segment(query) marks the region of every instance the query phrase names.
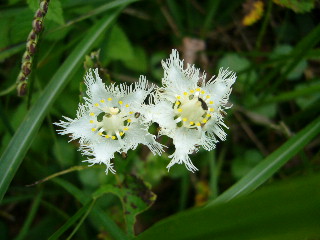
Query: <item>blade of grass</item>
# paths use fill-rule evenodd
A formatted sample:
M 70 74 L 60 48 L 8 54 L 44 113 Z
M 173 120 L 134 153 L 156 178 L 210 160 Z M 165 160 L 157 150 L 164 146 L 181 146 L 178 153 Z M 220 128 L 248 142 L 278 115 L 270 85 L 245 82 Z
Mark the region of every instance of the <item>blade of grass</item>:
M 166 0 L 166 3 L 170 12 L 171 15 L 174 20 L 175 24 L 177 27 L 178 32 L 180 33 L 184 32 L 184 25 L 182 20 L 183 18 L 183 14 L 181 10 L 182 8 L 181 3 L 177 3 L 177 1 L 175 0 Z
M 68 27 L 74 24 L 84 20 L 93 16 L 98 15 L 104 12 L 113 8 L 115 8 L 128 3 L 128 0 L 119 0 L 115 1 L 109 2 L 98 7 L 81 16 L 69 21 L 65 24 L 58 27 L 54 29 L 47 33 L 51 33 Z M 129 2 L 134 2 L 139 0 L 132 0 Z
M 259 103 L 258 107 L 259 106 L 276 102 L 280 102 L 287 101 L 298 98 L 298 97 L 307 96 L 314 94 L 318 94 L 320 91 L 320 83 L 318 83 L 313 85 L 301 88 L 291 91 L 279 93 L 279 94 L 270 98 L 268 98 L 264 101 Z M 311 80 L 314 81 L 319 81 L 319 79 L 315 80 Z
M 68 220 L 70 218 L 69 215 L 64 212 L 65 211 L 61 209 L 55 205 L 47 201 L 43 200 L 41 200 L 41 205 L 49 211 L 56 214 L 59 217 L 63 220 Z
M 225 202 L 229 201 L 234 198 L 251 192 L 257 188 L 266 181 L 278 170 L 289 160 L 295 155 L 310 141 L 316 136 L 320 133 L 320 117 L 316 119 L 306 127 L 271 154 L 255 167 L 251 171 L 235 184 L 217 198 L 207 204 L 207 208 L 218 203 Z
M 84 204 L 82 208 L 77 211 L 71 218 L 69 218 L 67 222 L 57 230 L 54 234 L 50 236 L 48 240 L 55 240 L 57 239 L 67 230 L 82 216 L 86 213 L 88 209 L 91 209 L 91 207 L 94 201 L 89 201 L 88 203 Z
M 267 8 L 262 25 L 258 35 L 255 47 L 256 52 L 257 51 L 259 51 L 264 37 L 266 32 L 267 25 L 268 25 L 271 13 L 272 5 L 272 0 L 268 0 Z
M 31 224 L 34 218 L 39 206 L 42 196 L 42 189 L 36 196 L 33 202 L 27 217 L 18 235 L 15 239 L 16 240 L 20 240 L 25 239 L 25 238 L 27 235 Z
M 90 217 L 97 223 L 96 225 L 97 227 L 100 223 L 116 240 L 126 240 L 128 239 L 124 233 L 112 219 L 98 206 L 94 206 L 90 214 Z M 56 179 L 51 180 L 56 183 L 67 191 L 71 194 L 79 201 L 84 205 L 85 204 L 92 199 L 87 195 L 82 191 L 75 186 L 71 184 L 71 183 L 59 178 L 54 178 Z
M 79 229 L 82 224 L 87 217 L 90 212 L 91 212 L 92 208 L 93 207 L 95 203 L 95 198 L 91 203 L 86 211 L 76 226 L 72 232 L 68 237 L 67 240 L 70 240 Z
M 320 40 L 320 23 L 318 26 L 314 28 L 311 32 L 298 43 L 292 51 L 292 56 L 293 56 L 285 67 L 284 72 L 279 76 L 278 77 L 279 71 L 281 66 L 279 66 L 270 72 L 257 86 L 257 90 L 260 90 L 265 89 L 266 85 L 272 83 L 272 86 L 267 88 L 267 91 L 264 91 L 264 95 L 266 96 L 268 92 L 273 92 L 276 87 L 283 81 L 285 80 L 287 76 L 291 71 L 308 53 Z
M 7 58 L 17 53 L 22 52 L 25 48 L 25 43 L 22 43 L 17 45 L 11 46 L 10 45 L 7 49 L 0 51 L 0 62 L 2 62 Z
M 111 24 L 122 9 L 122 8 L 109 14 L 99 21 L 89 30 L 87 34 L 65 61 L 53 77 L 39 98 L 32 107 L 24 120 L 9 143 L 0 160 L 0 201 L 1 201 L 10 183 L 30 146 L 32 141 L 38 130 L 47 112 L 54 101 L 65 86 L 70 78 L 69 77 L 76 71 L 85 55 L 90 49 L 98 38 Z M 127 3 L 132 2 L 128 0 Z
M 211 0 L 210 2 L 209 0 L 209 5 L 207 9 L 208 9 L 208 14 L 206 14 L 206 17 L 203 25 L 202 32 L 202 37 L 205 38 L 207 33 L 209 29 L 212 25 L 213 20 L 215 17 L 218 7 L 220 3 L 220 0 Z

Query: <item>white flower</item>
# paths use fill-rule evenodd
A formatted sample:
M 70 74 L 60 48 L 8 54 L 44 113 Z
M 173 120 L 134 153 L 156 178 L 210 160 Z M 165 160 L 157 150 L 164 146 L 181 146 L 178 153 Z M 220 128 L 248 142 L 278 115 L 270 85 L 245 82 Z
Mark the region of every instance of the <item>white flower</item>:
M 159 89 L 155 101 L 155 105 L 151 107 L 149 117 L 159 124 L 161 128 L 159 134 L 171 137 L 175 146 L 175 151 L 169 158 L 173 158 L 167 167 L 168 169 L 176 163 L 180 164 L 184 163 L 188 170 L 193 172 L 197 169 L 190 160 L 189 154 L 198 151 L 199 145 L 208 151 L 214 149 L 218 139 L 222 140 L 226 140 L 226 134 L 221 126 L 227 128 L 223 121 L 223 117 L 221 113 L 226 107 L 231 90 L 232 85 L 236 79 L 235 73 L 221 68 L 217 77 L 205 82 L 206 77 L 204 73 L 200 77 L 200 70 L 188 64 L 185 70 L 183 66 L 183 60 L 179 60 L 179 53 L 174 49 L 169 59 L 161 62 L 164 69 L 164 75 L 162 82 L 164 87 Z
M 110 161 L 114 156 L 115 152 L 126 152 L 130 149 L 135 149 L 140 143 L 148 146 L 154 154 L 161 154 L 163 146 L 155 141 L 155 136 L 150 134 L 148 131 L 149 124 L 144 117 L 144 113 L 146 109 L 144 102 L 147 97 L 153 91 L 154 86 L 149 87 L 146 78 L 141 76 L 138 82 L 129 86 L 125 84 L 105 86 L 98 74 L 98 69 L 94 69 L 95 78 L 90 68 L 85 77 L 85 83 L 87 87 L 86 93 L 88 97 L 84 97 L 85 103 L 79 105 L 76 119 L 64 117 L 66 121 L 61 121 L 55 124 L 63 128 L 62 130 L 58 130 L 60 134 L 70 134 L 72 139 L 79 139 L 80 149 L 83 155 L 92 156 L 86 161 L 95 164 L 103 163 L 107 166 L 106 173 L 110 172 L 115 173 L 113 165 Z

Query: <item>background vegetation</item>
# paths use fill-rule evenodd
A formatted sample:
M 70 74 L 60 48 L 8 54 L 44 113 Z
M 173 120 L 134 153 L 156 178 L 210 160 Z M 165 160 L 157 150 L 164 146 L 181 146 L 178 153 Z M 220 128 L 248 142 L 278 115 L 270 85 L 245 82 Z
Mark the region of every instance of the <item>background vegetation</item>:
M 0 16 L 0 96 L 1 137 L 0 182 L 0 239 L 130 239 L 135 236 L 142 239 L 320 239 L 320 180 L 319 176 L 320 158 L 320 118 L 319 43 L 320 39 L 319 2 L 312 0 L 221 1 L 171 0 L 144 1 L 126 0 L 103 1 L 99 0 L 51 0 L 46 17 L 36 15 L 33 27 L 38 32 L 35 39 L 30 39 L 33 17 L 39 6 L 38 0 L 9 0 L 1 3 Z M 105 82 L 135 82 L 142 73 L 150 81 L 160 85 L 163 72 L 160 61 L 168 57 L 172 48 L 177 48 L 186 61 L 206 71 L 209 77 L 215 75 L 222 66 L 237 72 L 238 78 L 231 95 L 232 109 L 228 110 L 226 122 L 229 127 L 227 141 L 219 143 L 216 150 L 208 152 L 202 150 L 191 156 L 199 171 L 194 174 L 187 171 L 183 165 L 176 165 L 167 173 L 168 155 L 174 150 L 169 139 L 164 137 L 159 140 L 171 146 L 162 157 L 155 157 L 144 147 L 129 152 L 126 158 L 118 154 L 114 160 L 117 175 L 105 175 L 104 166 L 87 167 L 77 149 L 77 142 L 68 142 L 68 137 L 57 135 L 54 123 L 64 116 L 74 117 L 84 91 L 83 78 L 86 68 L 98 66 Z M 28 93 L 22 98 L 17 96 L 16 83 L 18 78 L 20 94 L 26 81 L 20 71 L 28 75 L 27 84 Z M 39 24 L 45 25 L 42 32 Z M 25 51 L 24 59 L 21 67 L 22 56 Z M 150 130 L 156 132 L 156 125 Z

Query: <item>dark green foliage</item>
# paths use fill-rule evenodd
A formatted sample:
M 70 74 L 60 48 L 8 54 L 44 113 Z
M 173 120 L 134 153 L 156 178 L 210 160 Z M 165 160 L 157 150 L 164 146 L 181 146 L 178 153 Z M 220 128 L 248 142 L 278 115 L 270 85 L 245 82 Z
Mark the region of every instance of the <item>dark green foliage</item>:
M 114 0 L 103 1 L 99 0 L 51 0 L 34 57 L 33 73 L 28 80 L 30 96 L 21 98 L 16 97 L 15 86 L 35 12 L 39 4 L 38 0 L 7 0 L 0 6 L 0 155 L 0 239 L 80 239 L 138 239 L 282 239 L 319 239 L 319 186 L 320 154 L 319 150 L 320 114 L 320 44 L 319 7 L 314 0 L 303 1 L 283 0 L 265 1 L 262 19 L 250 26 L 242 26 L 241 22 L 245 15 L 244 0 L 224 1 L 210 0 L 202 1 L 160 0 L 154 1 Z M 210 152 L 201 149 L 190 157 L 199 170 L 194 174 L 187 171 L 184 165 L 174 165 L 168 173 L 166 167 L 174 150 L 171 140 L 164 136 L 157 140 L 168 146 L 163 156 L 153 156 L 147 148 L 142 146 L 126 155 L 117 153 L 113 162 L 118 173 L 106 175 L 104 165 L 88 167 L 78 150 L 78 141 L 68 142 L 68 137 L 56 134 L 57 127 L 51 124 L 60 120 L 62 115 L 74 118 L 79 100 L 83 101 L 86 90 L 83 81 L 84 72 L 91 67 L 97 67 L 104 83 L 134 82 L 143 74 L 149 81 L 160 86 L 163 73 L 161 63 L 175 47 L 184 56 L 193 56 L 194 64 L 207 72 L 207 79 L 217 74 L 220 67 L 227 67 L 238 75 L 230 100 L 232 107 L 225 118 L 228 136 L 226 141 L 217 143 L 217 148 Z M 192 37 L 203 47 L 195 51 L 199 46 L 189 44 Z M 150 126 L 150 132 L 157 134 L 158 125 Z

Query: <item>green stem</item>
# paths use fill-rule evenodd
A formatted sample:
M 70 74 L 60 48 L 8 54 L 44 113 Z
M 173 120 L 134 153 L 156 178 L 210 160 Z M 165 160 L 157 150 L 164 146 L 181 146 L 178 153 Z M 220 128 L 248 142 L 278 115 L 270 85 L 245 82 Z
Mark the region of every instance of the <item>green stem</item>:
M 214 150 L 210 152 L 208 152 L 209 163 L 210 175 L 209 185 L 210 187 L 210 199 L 215 199 L 218 195 L 218 168 L 216 160 L 216 151 Z
M 90 212 L 91 212 L 92 208 L 94 205 L 96 200 L 94 199 L 91 203 L 87 210 L 83 216 L 80 220 L 79 222 L 72 232 L 68 237 L 67 240 L 70 240 L 73 236 L 78 230 L 84 221 L 87 217 Z
M 269 0 L 268 2 L 267 11 L 265 15 L 264 20 L 257 39 L 255 48 L 257 48 L 254 50 L 259 51 L 261 47 L 261 46 L 266 30 L 270 17 L 272 8 L 272 0 Z
M 36 196 L 32 204 L 26 220 L 23 225 L 18 235 L 15 239 L 16 240 L 20 240 L 25 239 L 25 238 L 27 235 L 31 224 L 34 219 L 36 213 L 39 207 L 40 202 L 42 197 L 42 189 Z

